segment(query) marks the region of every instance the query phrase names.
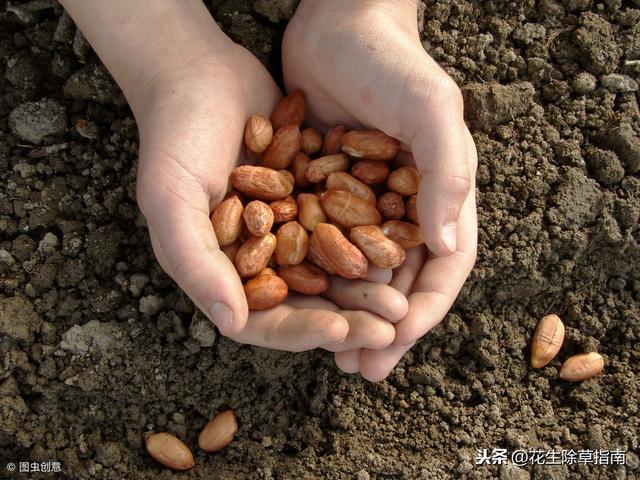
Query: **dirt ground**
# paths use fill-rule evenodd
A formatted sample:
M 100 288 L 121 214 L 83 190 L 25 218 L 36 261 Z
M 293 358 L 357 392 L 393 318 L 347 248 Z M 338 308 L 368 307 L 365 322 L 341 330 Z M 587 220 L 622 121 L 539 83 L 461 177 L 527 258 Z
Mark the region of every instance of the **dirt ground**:
M 478 147 L 479 254 L 477 264 L 450 315 L 406 356 L 387 381 L 375 384 L 339 372 L 327 352 L 291 354 L 244 346 L 220 337 L 156 263 L 134 196 L 138 132 L 125 100 L 81 35 L 53 0 L 37 0 L 0 10 L 0 478 L 28 478 L 5 468 L 8 462 L 60 462 L 63 473 L 28 474 L 29 478 L 163 479 L 167 478 L 338 479 L 609 479 L 640 478 L 640 227 L 640 120 L 637 83 L 640 73 L 640 0 L 421 1 L 419 24 L 425 47 L 464 88 L 468 120 Z M 296 4 L 295 0 L 214 0 L 209 6 L 227 33 L 255 53 L 277 75 L 281 33 Z M 477 449 L 627 450 L 626 466 L 562 465 L 475 465 Z M 534 371 L 528 366 L 529 342 L 538 318 L 551 311 L 560 314 L 568 329 L 562 353 L 545 369 Z M 146 431 L 169 431 L 184 439 L 196 455 L 196 468 L 177 475 L 158 466 L 145 452 L 142 439 Z M 205 455 L 197 449 L 197 433 L 211 416 L 223 408 L 234 408 L 240 421 L 236 439 L 225 451 Z M 571 385 L 558 379 L 559 365 L 571 354 L 594 350 L 607 358 L 603 376 Z

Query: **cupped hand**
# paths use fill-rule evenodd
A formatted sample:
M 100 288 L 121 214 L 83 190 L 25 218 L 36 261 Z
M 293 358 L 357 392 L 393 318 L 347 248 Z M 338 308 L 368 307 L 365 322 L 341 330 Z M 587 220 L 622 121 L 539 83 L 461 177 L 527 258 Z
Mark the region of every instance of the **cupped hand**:
M 228 257 L 219 249 L 210 220 L 210 213 L 225 195 L 230 171 L 243 160 L 241 147 L 245 121 L 251 114 L 258 113 L 268 116 L 281 96 L 279 89 L 263 66 L 247 51 L 229 41 L 228 46 L 212 55 L 202 54 L 153 76 L 134 106 L 140 133 L 140 154 L 137 188 L 138 203 L 147 221 L 154 252 L 162 267 L 217 326 L 221 333 L 239 342 L 292 351 L 306 350 L 322 346 L 329 348 L 342 343 L 364 347 L 388 346 L 393 340 L 395 333 L 389 322 L 375 313 L 356 314 L 342 311 L 328 301 L 315 307 L 299 308 L 286 304 L 265 311 L 249 313 L 241 281 Z M 385 285 L 368 285 L 359 281 L 350 295 L 352 307 L 357 308 L 368 288 L 392 307 L 381 308 L 378 312 L 395 321 L 406 314 L 407 302 L 397 291 Z
M 415 342 L 442 319 L 457 296 L 475 261 L 477 237 L 474 179 L 477 159 L 473 140 L 464 123 L 462 95 L 456 84 L 423 49 L 417 29 L 417 2 L 413 0 L 360 0 L 356 2 L 303 0 L 287 28 L 283 42 L 283 68 L 287 88 L 304 88 L 311 115 L 311 122 L 321 127 L 343 124 L 353 128 L 376 128 L 400 140 L 421 173 L 422 179 L 418 197 L 418 214 L 429 255 L 422 248 L 411 251 L 405 264 L 395 272 L 391 285 L 408 296 L 409 312 L 395 327 L 396 337 L 392 345 L 378 350 L 355 348 L 336 353 L 336 363 L 346 372 L 360 372 L 366 379 L 377 380 L 385 378 L 403 355 Z

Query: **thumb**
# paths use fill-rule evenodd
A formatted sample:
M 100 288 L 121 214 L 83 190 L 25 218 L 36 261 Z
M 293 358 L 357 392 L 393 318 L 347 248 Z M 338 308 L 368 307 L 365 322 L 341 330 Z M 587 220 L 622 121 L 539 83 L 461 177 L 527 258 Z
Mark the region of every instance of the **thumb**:
M 152 182 L 138 181 L 138 202 L 148 224 L 154 251 L 161 265 L 166 271 L 218 328 L 223 335 L 232 336 L 242 330 L 247 323 L 248 309 L 241 281 L 229 259 L 219 248 L 209 216 L 209 197 L 197 180 L 173 178 L 166 183 L 155 177 Z
M 427 247 L 438 256 L 448 255 L 456 251 L 457 224 L 461 209 L 472 185 L 467 146 L 466 128 L 463 117 L 463 102 L 461 92 L 455 83 L 444 73 L 431 80 L 431 84 L 427 90 L 430 93 L 424 102 L 417 129 L 411 140 L 411 148 L 416 165 L 422 176 L 421 185 L 418 194 L 418 215 Z

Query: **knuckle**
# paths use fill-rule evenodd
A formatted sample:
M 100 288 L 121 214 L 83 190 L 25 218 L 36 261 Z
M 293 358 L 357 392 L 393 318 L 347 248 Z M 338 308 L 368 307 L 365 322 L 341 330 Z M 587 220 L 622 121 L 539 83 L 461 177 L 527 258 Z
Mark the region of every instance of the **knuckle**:
M 462 111 L 463 103 L 463 96 L 461 90 L 452 78 L 446 75 L 446 79 L 442 81 L 442 90 L 446 95 L 448 100 L 452 102 L 457 107 Z
M 449 195 L 457 200 L 462 201 L 466 198 L 469 193 L 472 183 L 469 174 L 465 172 L 466 173 L 457 173 L 449 176 L 447 180 L 447 184 L 445 188 L 446 191 Z
M 273 321 L 273 323 L 266 328 L 263 329 L 261 333 L 262 341 L 264 345 L 273 345 L 277 340 L 286 336 L 287 321 L 290 320 L 290 313 L 283 315 Z
M 433 83 L 431 88 L 435 99 L 444 102 L 451 107 L 452 106 L 458 110 L 462 110 L 463 104 L 463 98 L 461 90 L 453 79 L 449 75 L 442 73 L 435 77 L 432 81 Z
M 183 257 L 174 262 L 174 264 L 170 266 L 173 278 L 178 284 L 186 290 L 188 290 L 188 283 L 193 279 L 197 278 L 202 270 L 201 263 L 192 259 L 193 258 Z
M 473 250 L 468 250 L 458 251 L 453 254 L 456 255 L 457 259 L 458 268 L 465 281 L 469 274 L 473 270 L 477 257 L 477 249 L 474 248 Z
M 408 310 L 408 303 L 405 296 L 396 294 L 392 296 L 386 301 L 388 309 L 396 320 L 400 320 L 405 317 Z
M 330 338 L 336 338 L 340 339 L 346 336 L 348 332 L 346 325 L 342 318 L 336 316 L 332 316 L 327 319 L 323 329 Z
M 395 338 L 395 332 L 393 329 L 393 327 L 385 325 L 381 323 L 372 326 L 367 337 L 371 339 L 371 348 L 378 349 L 382 349 L 387 347 L 392 344 Z

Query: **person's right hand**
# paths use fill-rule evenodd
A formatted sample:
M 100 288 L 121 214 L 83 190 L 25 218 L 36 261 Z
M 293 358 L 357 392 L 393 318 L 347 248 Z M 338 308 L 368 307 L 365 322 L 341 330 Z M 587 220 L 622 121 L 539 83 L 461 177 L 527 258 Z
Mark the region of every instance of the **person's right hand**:
M 302 0 L 288 26 L 283 39 L 283 65 L 285 82 L 289 88 L 304 88 L 313 119 L 320 128 L 342 124 L 351 129 L 375 128 L 401 141 L 404 152 L 397 159 L 414 164 L 423 176 L 417 196 L 417 212 L 428 253 L 421 247 L 409 252 L 406 262 L 394 271 L 394 280 L 389 284 L 407 295 L 409 306 L 408 315 L 395 325 L 396 333 L 394 343 L 385 349 L 356 349 L 336 353 L 336 364 L 347 373 L 359 372 L 366 380 L 377 381 L 384 379 L 413 344 L 442 320 L 453 303 L 474 264 L 477 247 L 477 228 L 474 181 L 477 161 L 474 140 L 464 124 L 462 95 L 456 84 L 423 48 L 417 26 L 417 0 L 326 0 L 320 1 Z

